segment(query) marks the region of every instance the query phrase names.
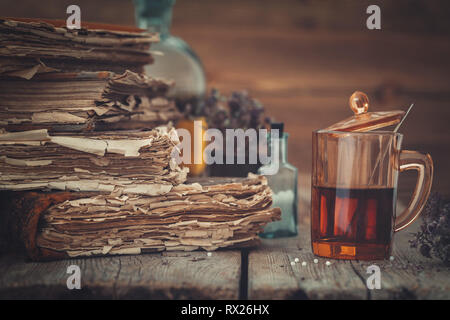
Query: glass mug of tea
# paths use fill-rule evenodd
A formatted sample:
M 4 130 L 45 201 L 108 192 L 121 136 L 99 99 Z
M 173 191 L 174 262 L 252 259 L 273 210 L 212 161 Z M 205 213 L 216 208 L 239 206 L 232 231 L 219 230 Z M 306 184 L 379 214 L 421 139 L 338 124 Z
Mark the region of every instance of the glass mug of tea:
M 384 259 L 390 256 L 394 233 L 410 225 L 419 215 L 425 204 L 431 189 L 433 170 L 433 164 L 430 156 L 413 151 L 402 151 L 401 147 L 403 135 L 392 131 L 379 131 L 357 132 L 333 131 L 325 129 L 313 132 L 313 163 L 311 209 L 311 237 L 313 253 L 318 256 L 341 259 L 354 259 L 363 260 Z M 397 186 L 399 172 L 415 169 L 418 173 L 416 187 L 408 206 L 400 215 L 396 215 Z

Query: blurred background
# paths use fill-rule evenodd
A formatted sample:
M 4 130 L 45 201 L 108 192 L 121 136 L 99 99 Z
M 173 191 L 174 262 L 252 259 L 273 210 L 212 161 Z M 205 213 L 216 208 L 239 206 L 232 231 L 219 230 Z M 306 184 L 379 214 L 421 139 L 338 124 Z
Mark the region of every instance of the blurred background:
M 413 102 L 415 107 L 400 131 L 405 134 L 404 148 L 431 153 L 435 164 L 434 190 L 450 196 L 450 125 L 450 1 L 408 0 L 384 1 L 347 0 L 277 0 L 177 0 L 173 13 L 172 34 L 180 37 L 190 44 L 202 61 L 206 72 L 208 88 L 217 88 L 227 96 L 234 90 L 246 89 L 265 106 L 268 115 L 285 123 L 286 131 L 290 133 L 289 148 L 289 161 L 299 168 L 301 190 L 308 194 L 310 186 L 311 154 L 311 132 L 353 115 L 348 106 L 348 98 L 356 89 L 366 92 L 371 100 L 371 111 L 406 109 Z M 135 25 L 133 0 L 101 0 L 67 1 L 1 0 L 0 15 L 5 16 L 36 17 L 66 19 L 66 6 L 77 3 L 81 8 L 81 20 L 130 25 Z M 366 25 L 366 8 L 373 3 L 381 7 L 382 30 L 367 30 Z M 400 195 L 408 199 L 415 180 L 415 175 L 404 174 L 401 179 Z

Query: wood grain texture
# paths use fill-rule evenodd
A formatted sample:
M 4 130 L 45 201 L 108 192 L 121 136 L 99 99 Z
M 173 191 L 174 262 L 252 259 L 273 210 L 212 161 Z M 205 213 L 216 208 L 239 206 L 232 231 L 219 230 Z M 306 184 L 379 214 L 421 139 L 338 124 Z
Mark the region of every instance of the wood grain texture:
M 170 253 L 98 258 L 64 260 L 55 262 L 39 263 L 24 262 L 22 257 L 3 256 L 0 261 L 0 298 L 5 299 L 151 299 L 237 299 L 239 295 L 239 284 L 241 269 L 241 257 L 239 251 L 222 251 L 213 253 L 209 258 L 205 252 L 176 252 Z M 69 275 L 66 271 L 69 265 L 78 265 L 81 270 L 81 290 L 68 290 L 66 284 Z
M 416 249 L 410 248 L 408 243 L 410 230 L 407 230 L 396 235 L 394 249 L 392 254 L 394 260 L 370 262 L 354 261 L 352 263 L 356 272 L 366 279 L 370 275 L 366 273 L 367 267 L 371 264 L 375 264 L 380 267 L 381 275 L 381 290 L 368 290 L 368 299 L 450 299 L 450 268 L 444 266 L 440 260 L 430 259 L 421 256 Z
M 303 225 L 300 229 L 301 237 L 288 239 L 264 240 L 262 247 L 249 253 L 248 264 L 248 299 L 450 299 L 450 268 L 445 267 L 440 261 L 420 257 L 416 250 L 409 248 L 408 241 L 409 237 L 408 232 L 397 234 L 393 253 L 394 261 L 349 261 L 328 259 L 316 257 L 311 253 L 309 235 L 309 230 Z M 373 264 L 379 266 L 381 273 L 381 290 L 368 290 L 366 283 L 368 276 L 367 267 Z M 299 259 L 298 263 L 291 265 L 295 258 Z M 330 261 L 331 265 L 327 266 L 325 261 Z M 307 262 L 307 266 L 302 266 L 303 261 Z M 318 260 L 317 264 L 313 263 L 314 259 Z
M 290 133 L 289 144 L 289 160 L 302 172 L 311 173 L 311 132 L 347 117 L 351 113 L 346 101 L 353 91 L 361 90 L 369 94 L 372 110 L 385 110 L 389 108 L 406 108 L 414 102 L 415 108 L 400 130 L 405 136 L 403 148 L 430 153 L 434 161 L 436 173 L 432 189 L 450 196 L 450 172 L 448 168 L 450 133 L 448 122 L 450 114 L 450 58 L 448 0 L 382 2 L 382 30 L 370 31 L 365 27 L 366 9 L 370 1 L 345 1 L 345 4 L 330 0 L 320 2 L 288 0 L 279 1 L 235 0 L 226 2 L 205 0 L 178 0 L 174 8 L 171 32 L 188 42 L 203 61 L 209 88 L 215 87 L 227 94 L 234 90 L 246 89 L 263 103 L 269 115 L 279 121 L 284 121 L 286 130 Z M 84 20 L 134 25 L 133 1 L 109 0 L 80 1 Z M 24 0 L 22 6 L 15 6 L 13 0 L 4 0 L 0 5 L 2 15 L 53 18 L 66 18 L 65 8 L 70 4 L 69 0 L 55 2 Z
M 251 299 L 450 299 L 450 270 L 439 261 L 420 257 L 417 251 L 408 247 L 409 232 L 404 232 L 397 235 L 393 254 L 394 261 L 346 261 L 330 260 L 331 266 L 325 265 L 328 259 L 313 257 L 309 245 L 309 233 L 305 225 L 301 225 L 301 237 L 285 239 L 264 240 L 261 247 L 250 251 L 248 255 L 248 266 L 241 266 L 241 251 L 224 251 L 214 252 L 210 258 L 203 252 L 169 252 L 161 254 L 65 260 L 45 263 L 32 263 L 23 261 L 21 257 L 3 256 L 0 260 L 0 298 L 81 299 L 234 299 L 240 298 L 241 274 L 246 274 L 248 292 L 242 296 Z M 68 290 L 66 286 L 67 275 L 67 267 L 74 264 L 81 268 L 82 290 Z M 377 264 L 381 270 L 381 290 L 367 290 L 367 266 Z M 299 258 L 299 263 L 291 265 L 295 258 Z M 303 261 L 307 262 L 307 266 L 301 266 Z M 313 262 L 315 258 L 319 261 L 317 265 Z
M 249 277 L 248 284 L 248 299 L 365 299 L 367 295 L 366 288 L 359 277 L 354 273 L 351 263 L 347 261 L 333 262 L 332 266 L 325 266 L 326 259 L 318 258 L 319 263 L 313 264 L 315 258 L 310 249 L 309 232 L 305 225 L 300 230 L 300 236 L 295 238 L 265 240 L 260 248 L 249 253 L 248 273 Z M 299 259 L 298 263 L 291 265 L 295 258 Z M 307 262 L 307 266 L 302 266 L 302 262 Z
M 361 90 L 367 93 L 371 100 L 371 111 L 406 109 L 413 101 L 416 106 L 400 130 L 405 136 L 402 148 L 430 153 L 434 161 L 436 174 L 433 189 L 450 195 L 450 173 L 448 168 L 450 133 L 448 126 L 450 94 L 448 90 L 450 63 L 444 56 L 450 56 L 450 44 L 439 37 L 413 36 L 382 33 L 378 34 L 356 33 L 289 32 L 283 33 L 276 30 L 242 30 L 231 35 L 218 28 L 211 27 L 208 32 L 192 27 L 191 31 L 183 28 L 183 37 L 196 34 L 201 41 L 191 38 L 206 67 L 209 84 L 225 93 L 245 88 L 263 103 L 270 116 L 285 123 L 285 127 L 289 134 L 289 160 L 302 171 L 309 173 L 311 169 L 311 132 L 352 115 L 346 101 L 353 91 Z
M 345 1 L 345 4 L 330 0 L 317 2 L 292 0 L 274 1 L 249 0 L 242 1 L 178 0 L 174 8 L 171 32 L 188 42 L 203 61 L 209 88 L 215 87 L 227 94 L 234 90 L 246 89 L 263 103 L 269 115 L 279 121 L 284 121 L 286 130 L 290 133 L 289 146 L 291 162 L 304 172 L 311 172 L 311 132 L 349 116 L 348 98 L 354 90 L 366 91 L 371 99 L 372 111 L 396 107 L 407 108 L 413 101 L 416 107 L 400 131 L 405 134 L 404 148 L 431 153 L 437 172 L 433 189 L 450 196 L 450 172 L 448 168 L 450 133 L 448 124 L 450 97 L 450 44 L 448 37 L 450 26 L 448 17 L 449 2 L 443 0 L 429 1 L 421 0 L 412 2 L 407 0 L 382 3 L 382 30 L 368 31 L 365 24 L 367 16 L 365 10 L 371 1 Z M 83 13 L 83 20 L 130 25 L 134 24 L 133 1 L 111 0 L 87 1 L 79 0 Z M 0 5 L 1 15 L 64 19 L 70 0 L 62 0 L 57 2 L 24 0 L 21 6 L 13 6 L 14 0 L 3 0 Z

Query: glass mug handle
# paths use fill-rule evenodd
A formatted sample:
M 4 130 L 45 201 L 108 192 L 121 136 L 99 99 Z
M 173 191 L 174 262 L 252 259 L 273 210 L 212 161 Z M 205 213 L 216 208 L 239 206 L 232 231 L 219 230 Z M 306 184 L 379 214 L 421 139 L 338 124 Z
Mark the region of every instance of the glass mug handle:
M 433 164 L 431 156 L 428 154 L 424 154 L 414 151 L 408 151 L 401 151 L 399 160 L 400 168 L 400 172 L 411 170 L 416 170 L 418 174 L 417 181 L 413 194 L 408 206 L 395 220 L 395 224 L 394 231 L 396 232 L 405 228 L 415 221 L 425 205 L 431 190 L 433 175 Z

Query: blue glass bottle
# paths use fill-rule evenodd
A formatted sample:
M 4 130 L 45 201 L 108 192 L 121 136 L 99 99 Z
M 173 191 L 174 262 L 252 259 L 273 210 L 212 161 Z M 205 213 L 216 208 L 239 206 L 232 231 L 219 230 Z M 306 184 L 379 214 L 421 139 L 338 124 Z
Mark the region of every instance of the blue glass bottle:
M 298 197 L 297 190 L 298 172 L 297 168 L 287 162 L 288 154 L 287 150 L 288 145 L 287 142 L 289 134 L 283 131 L 283 123 L 272 123 L 272 129 L 279 129 L 279 137 L 270 137 L 271 145 L 271 150 L 276 150 L 273 146 L 278 146 L 279 153 L 278 158 L 278 171 L 276 174 L 266 175 L 267 180 L 273 194 L 273 207 L 277 207 L 281 208 L 281 220 L 270 223 L 265 227 L 264 231 L 260 236 L 264 238 L 273 238 L 295 236 L 298 234 L 297 219 Z M 270 163 L 261 167 L 257 172 L 263 174 L 268 171 L 266 169 L 274 165 Z
M 160 42 L 152 45 L 150 49 L 154 58 L 154 63 L 145 67 L 145 73 L 153 77 L 160 77 L 166 79 L 170 79 L 175 81 L 175 86 L 169 94 L 169 96 L 175 99 L 179 108 L 183 110 L 186 104 L 190 104 L 192 109 L 190 113 L 196 116 L 196 109 L 200 107 L 200 103 L 204 97 L 206 89 L 206 81 L 202 63 L 198 57 L 188 44 L 181 39 L 170 34 L 170 29 L 172 18 L 172 9 L 176 0 L 134 0 L 137 26 L 142 29 L 146 29 L 152 32 L 158 32 L 160 36 Z

